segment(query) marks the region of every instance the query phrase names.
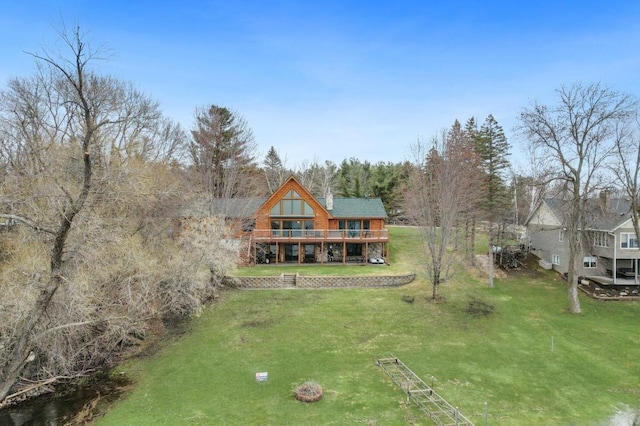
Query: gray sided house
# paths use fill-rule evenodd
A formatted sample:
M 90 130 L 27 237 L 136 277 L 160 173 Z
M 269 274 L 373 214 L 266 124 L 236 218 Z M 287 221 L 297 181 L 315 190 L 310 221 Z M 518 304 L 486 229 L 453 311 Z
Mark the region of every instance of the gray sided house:
M 604 198 L 589 200 L 587 215 L 587 225 L 584 230 L 579 230 L 582 241 L 582 252 L 579 256 L 580 261 L 577 270 L 579 276 L 594 278 L 603 283 L 618 284 L 638 283 L 638 276 L 640 253 L 638 246 L 638 240 L 633 228 L 631 216 L 630 201 L 623 198 Z M 569 245 L 563 211 L 565 204 L 564 200 L 546 197 L 537 204 L 525 223 L 530 252 L 540 258 L 540 265 L 548 269 L 553 269 L 563 274 L 568 272 Z

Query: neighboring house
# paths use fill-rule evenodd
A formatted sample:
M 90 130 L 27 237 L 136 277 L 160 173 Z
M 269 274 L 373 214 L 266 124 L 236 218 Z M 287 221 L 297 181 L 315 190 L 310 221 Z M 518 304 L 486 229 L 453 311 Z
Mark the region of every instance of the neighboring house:
M 583 253 L 578 255 L 582 258 L 577 271 L 579 276 L 603 278 L 602 282 L 619 283 L 632 281 L 638 284 L 638 276 L 640 253 L 638 246 L 638 240 L 633 228 L 631 216 L 630 201 L 622 198 L 603 198 L 590 200 L 588 204 L 587 225 L 580 233 L 582 240 Z M 564 200 L 547 198 L 539 202 L 525 223 L 530 252 L 540 258 L 540 263 L 543 267 L 552 268 L 561 273 L 568 273 L 569 244 L 563 217 Z
M 249 256 L 246 261 L 252 263 L 344 263 L 384 263 L 389 253 L 389 235 L 385 225 L 387 217 L 382 201 L 378 198 L 334 198 L 330 194 L 325 198 L 314 197 L 295 177 L 290 177 L 269 197 L 221 199 L 214 200 L 210 205 L 204 203 L 185 212 L 185 217 L 200 217 L 208 215 L 222 216 L 237 226 L 239 236 L 249 242 Z

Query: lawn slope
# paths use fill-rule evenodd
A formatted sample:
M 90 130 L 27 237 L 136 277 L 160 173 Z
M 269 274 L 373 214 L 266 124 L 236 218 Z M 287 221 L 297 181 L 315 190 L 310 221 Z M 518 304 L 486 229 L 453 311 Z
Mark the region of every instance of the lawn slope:
M 640 337 L 637 332 L 640 313 L 638 302 L 617 303 L 593 301 L 581 296 L 584 314 L 574 316 L 566 312 L 566 284 L 551 272 L 533 271 L 496 281 L 495 289 L 488 289 L 478 274 L 464 271 L 440 288 L 447 301 L 435 304 L 424 299 L 431 291 L 422 277 L 404 288 L 381 289 L 230 291 L 192 323 L 190 331 L 151 358 L 129 362 L 120 368 L 138 382 L 136 387 L 101 420 L 98 425 L 251 424 L 285 425 L 402 424 L 429 424 L 425 417 L 407 403 L 403 394 L 373 362 L 378 355 L 395 354 L 428 383 L 432 381 L 437 391 L 477 424 L 484 424 L 484 405 L 486 401 L 491 425 L 537 425 L 600 424 L 623 404 L 637 407 L 640 394 Z M 392 228 L 392 237 L 403 236 L 392 252 L 393 260 L 405 268 L 415 268 L 418 245 L 409 228 Z M 324 387 L 324 399 L 312 404 L 299 403 L 293 396 L 293 389 L 307 380 L 314 380 Z M 260 384 L 255 382 L 256 372 L 269 372 L 268 382 Z M 470 307 L 486 307 L 492 313 L 468 312 Z M 413 304 L 402 301 L 405 295 L 416 296 Z

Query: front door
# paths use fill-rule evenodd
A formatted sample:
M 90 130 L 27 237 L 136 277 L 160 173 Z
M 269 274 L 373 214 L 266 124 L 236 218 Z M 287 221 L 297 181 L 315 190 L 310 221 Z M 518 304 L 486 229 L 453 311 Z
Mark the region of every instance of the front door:
M 298 244 L 286 244 L 284 245 L 285 255 L 285 261 L 292 262 L 298 262 L 298 255 L 299 251 Z
M 315 245 L 313 244 L 305 244 L 304 249 L 305 250 L 304 255 L 304 262 L 307 263 L 311 263 L 315 262 Z

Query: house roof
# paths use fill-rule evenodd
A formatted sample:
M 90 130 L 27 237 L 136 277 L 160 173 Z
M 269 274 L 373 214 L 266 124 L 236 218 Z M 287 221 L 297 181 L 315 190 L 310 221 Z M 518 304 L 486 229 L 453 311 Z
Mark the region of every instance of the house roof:
M 282 197 L 280 189 L 268 197 L 256 197 L 216 199 L 212 201 L 200 200 L 183 210 L 182 217 L 200 217 L 212 215 L 220 215 L 230 218 L 240 218 L 245 219 L 252 218 L 261 207 L 272 202 L 275 197 Z M 337 197 L 333 198 L 333 206 L 331 210 L 327 209 L 326 198 L 314 197 L 294 176 L 290 176 L 280 187 L 281 188 L 294 186 L 305 193 L 307 197 L 312 197 L 334 218 L 388 218 L 381 198 L 345 198 Z
M 189 217 L 199 217 L 211 215 L 220 215 L 231 218 L 250 218 L 267 201 L 268 197 L 248 197 L 244 198 L 214 199 L 212 203 L 205 201 L 198 201 L 182 211 L 182 216 Z M 332 217 L 337 218 L 388 218 L 383 204 L 380 198 L 344 198 L 336 197 L 333 201 L 333 210 L 328 210 Z M 316 198 L 321 205 L 326 208 L 326 198 Z
M 631 217 L 631 201 L 624 198 L 616 198 L 609 200 L 607 210 L 603 209 L 601 204 L 596 208 L 591 209 L 592 216 L 589 221 L 592 229 L 613 231 L 629 220 Z
M 563 203 L 563 200 L 561 200 L 550 198 L 544 198 L 539 201 L 531 211 L 525 222 L 525 227 L 535 218 L 539 219 L 545 215 L 539 214 L 545 206 L 547 210 L 546 210 L 557 223 L 557 225 L 562 225 L 562 212 L 561 207 Z
M 336 218 L 387 218 L 386 210 L 380 198 L 346 198 L 334 197 L 333 202 L 333 209 L 328 211 L 332 216 Z M 326 209 L 326 198 L 316 198 L 322 204 Z
M 598 198 L 592 198 L 587 201 L 587 228 L 593 230 L 612 231 L 616 229 L 626 222 L 631 218 L 631 201 L 627 199 L 618 197 L 605 200 Z M 556 198 L 544 198 L 539 204 L 527 220 L 528 223 L 542 204 L 546 204 L 555 218 L 562 224 L 564 220 L 566 210 L 569 206 L 567 200 Z
M 267 199 L 266 197 L 247 197 L 243 198 L 233 198 L 215 199 L 211 202 L 204 200 L 200 200 L 191 204 L 188 208 L 183 209 L 181 216 L 190 217 L 200 217 L 212 215 L 219 215 L 230 218 L 250 218 Z

